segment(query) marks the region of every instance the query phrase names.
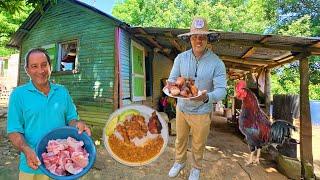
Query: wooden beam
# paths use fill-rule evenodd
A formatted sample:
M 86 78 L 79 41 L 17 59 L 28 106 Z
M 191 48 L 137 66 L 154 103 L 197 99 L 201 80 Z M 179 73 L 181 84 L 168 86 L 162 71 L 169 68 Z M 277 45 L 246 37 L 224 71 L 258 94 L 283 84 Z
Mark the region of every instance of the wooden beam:
M 232 44 L 241 46 L 258 47 L 273 49 L 280 50 L 284 50 L 298 52 L 305 52 L 316 53 L 320 53 L 320 48 L 312 47 L 301 47 L 295 46 L 279 45 L 269 44 L 265 44 L 258 42 L 246 40 L 227 40 L 221 39 L 217 42 L 214 43 L 219 43 Z
M 268 41 L 269 38 L 270 40 L 271 35 L 266 35 L 258 42 L 263 43 L 264 43 Z
M 320 39 L 319 41 L 310 46 L 311 47 L 315 47 L 320 48 Z
M 246 52 L 244 54 L 241 58 L 245 58 L 249 57 L 255 53 L 255 48 L 254 47 L 250 47 L 252 48 L 248 48 L 250 49 Z M 269 35 L 264 36 L 259 42 L 262 43 L 268 42 L 266 41 L 272 36 Z
M 241 64 L 236 63 L 224 62 L 226 66 L 226 67 L 234 69 L 237 69 L 245 71 L 250 71 L 254 70 L 254 68 L 250 66 L 246 66 Z
M 312 177 L 307 176 L 311 173 L 313 177 L 313 169 L 312 168 L 312 172 L 309 172 L 304 171 L 311 168 L 306 168 L 310 165 L 313 166 L 312 142 L 312 127 L 310 111 L 309 94 L 309 62 L 308 58 L 302 58 L 298 61 L 300 61 L 300 68 L 299 66 L 300 72 L 300 147 L 301 169 L 301 177 L 304 179 L 312 179 Z
M 249 59 L 251 58 L 245 59 L 243 59 L 231 56 L 219 56 L 222 60 L 232 62 L 244 64 L 256 66 L 265 66 L 274 64 L 277 62 L 271 61 L 255 60 Z
M 290 63 L 296 60 L 304 59 L 310 55 L 309 53 L 301 53 L 297 54 L 298 55 L 291 57 L 290 55 L 290 59 L 289 59 L 285 61 L 283 61 L 274 65 L 269 65 L 267 68 L 271 69 L 282 65 L 285 64 Z
M 182 52 L 186 50 L 186 48 L 179 44 L 175 38 L 169 38 L 170 43 L 179 51 Z M 168 33 L 170 32 L 164 34 L 169 37 L 173 37 L 172 33 Z
M 156 47 L 160 49 L 162 52 L 164 48 L 155 40 L 155 37 L 150 36 L 146 36 L 146 39 L 152 44 Z M 142 28 L 139 28 L 138 31 L 144 35 L 148 35 L 147 34 Z M 140 36 L 134 35 L 138 37 Z
M 244 58 L 242 59 L 249 57 L 254 54 L 255 50 L 254 47 L 250 47 L 252 48 L 249 48 L 249 50 L 245 52 L 243 56 L 240 58 Z
M 309 47 L 313 47 L 320 48 L 320 39 L 319 41 Z M 320 55 L 320 53 L 318 52 L 312 52 L 312 55 Z

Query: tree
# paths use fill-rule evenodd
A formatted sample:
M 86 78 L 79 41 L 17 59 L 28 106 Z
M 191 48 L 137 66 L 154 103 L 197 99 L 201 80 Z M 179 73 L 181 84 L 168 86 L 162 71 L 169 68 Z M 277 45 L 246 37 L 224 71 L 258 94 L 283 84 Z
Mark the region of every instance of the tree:
M 189 28 L 191 20 L 195 16 L 202 16 L 208 19 L 209 28 L 218 30 L 227 31 L 249 32 L 256 33 L 263 33 L 265 29 L 273 24 L 275 19 L 269 15 L 267 9 L 268 5 L 263 0 L 247 1 L 239 1 L 235 0 L 231 1 L 219 0 L 214 1 L 206 0 L 125 0 L 127 1 L 117 3 L 112 12 L 114 16 L 134 26 L 153 27 L 187 28 Z M 247 23 L 249 19 L 251 23 Z
M 57 0 L 16 0 L 12 1 L 12 0 L 7 1 L 3 1 L 1 0 L 0 3 L 0 10 L 2 11 L 6 11 L 10 13 L 22 12 L 20 11 L 23 10 L 24 6 L 27 5 L 35 8 L 36 10 L 41 11 L 43 10 L 44 5 L 46 5 L 48 3 L 57 3 Z
M 17 52 L 17 50 L 13 49 L 6 48 L 6 45 L 12 35 L 24 21 L 32 11 L 34 9 L 38 10 L 38 11 L 42 12 L 43 10 L 44 5 L 48 3 L 52 3 L 53 4 L 57 2 L 57 0 L 26 0 L 4 1 L 0 0 L 0 22 L 1 20 L 0 29 L 0 57 L 5 56 L 9 56 L 9 55 Z
M 30 5 L 26 5 L 24 2 L 20 2 L 22 3 L 19 3 L 19 11 L 17 11 L 13 13 L 9 11 L 1 11 L 0 14 L 0 22 L 1 20 L 0 27 L 0 57 L 5 56 L 9 56 L 9 55 L 17 52 L 17 50 L 9 48 L 6 48 L 6 45 L 10 39 L 12 35 L 29 15 L 33 9 Z

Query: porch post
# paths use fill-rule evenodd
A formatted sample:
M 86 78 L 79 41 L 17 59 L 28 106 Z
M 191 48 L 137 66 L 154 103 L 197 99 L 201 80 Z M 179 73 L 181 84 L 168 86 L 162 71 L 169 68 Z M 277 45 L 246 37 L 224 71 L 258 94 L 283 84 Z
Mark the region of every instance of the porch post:
M 307 57 L 299 59 L 300 65 L 299 69 L 300 71 L 300 147 L 301 169 L 301 177 L 305 179 L 310 179 L 308 178 L 313 177 L 314 172 L 313 167 L 312 140 L 312 127 L 310 111 L 309 96 L 309 87 L 308 89 L 309 81 L 309 61 Z M 311 173 L 313 174 L 310 174 L 310 166 L 311 168 Z
M 265 100 L 266 112 L 269 118 L 270 118 L 271 114 L 270 113 L 271 95 L 271 76 L 270 69 L 268 68 L 266 68 L 265 75 Z

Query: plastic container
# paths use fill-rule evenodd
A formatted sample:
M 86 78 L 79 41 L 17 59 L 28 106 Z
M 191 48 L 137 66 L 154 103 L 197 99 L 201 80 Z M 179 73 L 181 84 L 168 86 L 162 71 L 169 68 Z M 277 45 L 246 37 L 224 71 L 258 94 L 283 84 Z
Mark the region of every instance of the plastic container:
M 44 136 L 38 143 L 36 147 L 36 153 L 39 158 L 41 162 L 41 165 L 39 166 L 40 170 L 48 176 L 53 179 L 62 180 L 68 180 L 77 179 L 86 174 L 92 167 L 95 161 L 96 157 L 96 149 L 93 141 L 92 140 L 90 136 L 88 136 L 86 132 L 84 132 L 80 134 L 78 134 L 78 129 L 68 126 L 64 126 L 66 127 L 57 128 L 53 130 Z M 64 176 L 58 176 L 52 173 L 48 170 L 46 168 L 43 161 L 41 154 L 46 151 L 46 147 L 48 143 L 49 140 L 61 139 L 65 139 L 69 137 L 71 137 L 79 141 L 83 141 L 84 143 L 84 147 L 89 154 L 89 162 L 87 166 L 79 173 L 74 175 Z

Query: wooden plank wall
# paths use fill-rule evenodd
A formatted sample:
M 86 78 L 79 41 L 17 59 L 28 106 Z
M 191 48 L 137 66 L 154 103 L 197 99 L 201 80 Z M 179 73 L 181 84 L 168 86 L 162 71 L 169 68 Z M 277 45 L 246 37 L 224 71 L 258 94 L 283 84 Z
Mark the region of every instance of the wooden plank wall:
M 162 94 L 161 83 L 161 79 L 169 77 L 171 69 L 173 65 L 173 60 L 169 59 L 161 54 L 156 53 L 154 54 L 153 65 L 153 107 L 156 109 L 158 109 L 158 103 L 160 98 Z
M 21 57 L 24 57 L 26 53 L 30 48 L 42 46 L 70 40 L 78 40 L 78 46 L 79 52 L 78 56 L 79 66 L 79 73 L 64 75 L 52 74 L 51 79 L 60 84 L 64 85 L 69 91 L 77 107 L 81 119 L 86 121 L 91 124 L 96 125 L 104 124 L 108 116 L 112 112 L 113 104 L 114 66 L 114 32 L 115 26 L 114 21 L 81 6 L 65 1 L 59 1 L 58 4 L 48 9 L 42 17 L 29 33 L 23 41 L 22 46 Z M 24 60 L 20 57 L 20 85 L 30 80 L 24 71 Z

